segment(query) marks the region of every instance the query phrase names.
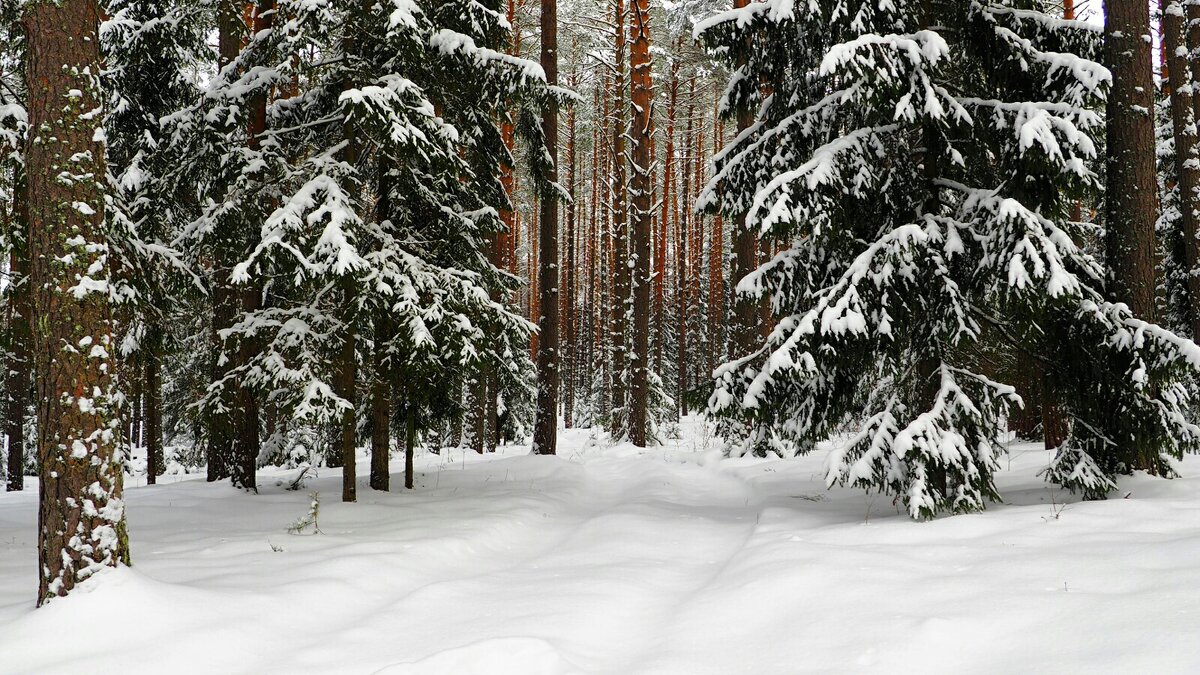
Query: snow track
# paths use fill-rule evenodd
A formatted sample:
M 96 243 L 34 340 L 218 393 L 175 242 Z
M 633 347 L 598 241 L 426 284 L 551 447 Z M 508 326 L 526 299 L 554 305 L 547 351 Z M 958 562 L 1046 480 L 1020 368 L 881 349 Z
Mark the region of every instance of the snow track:
M 372 673 L 402 675 L 514 673 L 522 675 L 704 673 L 1200 672 L 1200 648 L 1192 638 L 1200 594 L 1200 499 L 1194 479 L 1126 481 L 1131 499 L 1071 504 L 1033 477 L 1047 455 L 1034 449 L 1017 454 L 1000 487 L 1013 501 L 982 514 L 916 524 L 899 514 L 887 498 L 821 487 L 821 454 L 798 460 L 714 460 L 693 421 L 681 443 L 645 452 L 598 446 L 583 432 L 566 432 L 560 458 L 528 457 L 523 447 L 486 459 L 458 451 L 420 457 L 418 489 L 384 494 L 361 489 L 359 504 L 337 503 L 339 476 L 326 471 L 309 486 L 322 492 L 320 535 L 292 536 L 284 531 L 307 508 L 307 493 L 286 492 L 276 481 L 295 472 L 263 471 L 261 495 L 248 495 L 197 480 L 127 490 L 135 568 L 107 573 L 68 599 L 32 610 L 34 493 L 0 495 L 0 673 L 73 672 Z

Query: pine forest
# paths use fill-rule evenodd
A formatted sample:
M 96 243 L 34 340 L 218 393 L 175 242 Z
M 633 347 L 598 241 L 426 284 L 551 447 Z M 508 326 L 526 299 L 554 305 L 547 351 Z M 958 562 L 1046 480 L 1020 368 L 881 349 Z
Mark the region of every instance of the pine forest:
M 0 0 L 0 555 L 0 673 L 786 674 L 791 673 L 1200 673 L 1190 621 L 1200 593 L 1200 82 L 1200 0 Z

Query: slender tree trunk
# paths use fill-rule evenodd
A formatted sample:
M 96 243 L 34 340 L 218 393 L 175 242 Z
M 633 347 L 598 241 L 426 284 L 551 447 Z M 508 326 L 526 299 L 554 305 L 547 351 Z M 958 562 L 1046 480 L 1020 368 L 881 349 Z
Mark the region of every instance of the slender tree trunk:
M 1195 122 L 1191 73 L 1188 63 L 1185 35 L 1185 19 L 1183 5 L 1179 0 L 1161 0 L 1163 15 L 1162 29 L 1167 68 L 1173 133 L 1180 208 L 1180 223 L 1183 233 L 1185 260 L 1187 267 L 1188 313 L 1194 338 L 1200 337 L 1200 268 L 1200 199 L 1200 155 L 1197 151 L 1197 133 Z
M 726 315 L 724 281 L 724 220 L 718 212 L 713 218 L 710 243 L 708 303 L 709 317 L 709 345 L 708 378 L 723 360 L 725 343 L 724 326 L 727 319 Z M 724 127 L 717 110 L 720 94 L 715 95 L 714 112 L 713 155 L 717 153 L 723 145 L 723 137 Z
M 408 404 L 406 412 L 406 429 L 405 452 L 405 489 L 413 489 L 414 485 L 414 459 L 416 440 L 416 410 L 414 405 Z
M 658 328 L 658 338 L 656 342 L 655 362 L 657 371 L 661 374 L 665 370 L 663 361 L 667 336 L 666 299 L 666 266 L 669 237 L 669 229 L 674 211 L 671 207 L 673 196 L 675 161 L 675 132 L 678 85 L 679 58 L 674 58 L 671 63 L 666 116 L 667 122 L 661 210 L 659 220 L 659 243 L 656 249 L 655 306 L 655 321 Z
M 213 254 L 214 263 L 212 297 L 213 318 L 211 340 L 215 347 L 211 376 L 213 382 L 224 381 L 235 364 L 236 358 L 220 358 L 226 349 L 220 333 L 233 327 L 237 315 L 238 296 L 229 274 L 238 253 L 227 249 L 228 244 L 217 244 Z M 235 459 L 235 438 L 240 425 L 237 412 L 240 406 L 238 388 L 227 382 L 221 391 L 223 413 L 210 412 L 208 416 L 207 481 L 217 481 L 231 476 Z M 233 0 L 221 0 L 218 5 L 218 68 L 224 70 L 237 59 L 245 43 L 244 34 L 247 24 L 243 11 L 252 7 Z
M 600 215 L 598 239 L 599 247 L 598 264 L 602 269 L 597 291 L 600 301 L 595 325 L 597 354 L 602 355 L 601 370 L 602 387 L 600 409 L 602 416 L 611 416 L 617 404 L 613 395 L 614 370 L 611 345 L 613 318 L 616 314 L 612 264 L 613 240 L 614 233 L 612 224 L 614 216 L 612 207 L 615 203 L 616 182 L 614 175 L 614 154 L 611 141 L 615 137 L 607 133 L 612 111 L 610 103 L 616 94 L 612 90 L 613 80 L 606 75 L 603 88 L 605 92 L 601 125 L 604 129 L 606 146 L 601 158 L 607 191 L 604 202 L 605 206 Z M 610 421 L 610 430 L 615 421 Z
M 613 380 L 612 384 L 614 413 L 610 431 L 614 438 L 619 438 L 627 432 L 628 405 L 626 387 L 626 337 L 631 287 L 631 274 L 628 266 L 629 254 L 627 199 L 628 187 L 625 169 L 625 139 L 628 132 L 625 123 L 625 90 L 626 12 L 624 0 L 614 0 L 615 38 L 613 157 L 613 277 L 614 297 L 612 305 L 611 331 Z
M 346 271 L 338 281 L 341 298 L 340 317 L 342 338 L 334 380 L 334 393 L 349 404 L 342 412 L 339 427 L 339 450 L 342 460 L 342 502 L 355 502 L 357 494 L 356 437 L 357 381 L 358 377 L 357 350 L 358 289 L 354 271 Z M 358 166 L 362 152 L 362 143 L 357 125 L 352 119 L 343 120 L 342 132 L 346 144 L 340 153 L 340 160 L 352 167 Z M 356 60 L 359 56 L 358 33 L 352 29 L 342 43 L 343 58 Z M 265 17 L 265 22 L 260 29 L 261 9 L 274 9 L 274 0 L 260 0 L 260 12 L 255 21 L 256 32 L 270 27 L 271 16 Z M 353 91 L 359 84 L 348 77 L 342 84 L 343 91 Z M 369 11 L 373 0 L 361 0 L 365 11 Z M 265 113 L 265 99 L 261 110 Z
M 35 0 L 24 5 L 22 21 L 27 39 L 26 69 L 30 134 L 26 155 L 29 209 L 33 347 L 37 387 L 38 454 L 40 475 L 38 604 L 67 593 L 99 570 L 130 562 L 122 495 L 123 479 L 120 417 L 112 318 L 107 292 L 108 270 L 104 232 L 105 153 L 95 112 L 105 101 L 92 76 L 101 70 L 98 29 L 99 11 L 95 0 Z
M 688 322 L 693 307 L 690 295 L 691 285 L 690 281 L 692 261 L 692 221 L 696 216 L 691 212 L 693 156 L 691 150 L 694 129 L 696 76 L 689 79 L 689 87 L 686 128 L 684 133 L 683 152 L 680 162 L 683 173 L 680 194 L 680 207 L 677 219 L 676 262 L 677 290 L 679 302 L 677 332 L 678 349 L 677 366 L 677 396 L 681 417 L 688 414 L 687 394 L 689 387 L 689 360 L 690 326 Z
M 373 369 L 371 384 L 371 459 L 369 484 L 372 490 L 388 491 L 390 487 L 390 473 L 389 468 L 390 452 L 391 400 L 391 383 L 390 365 L 386 350 L 391 338 L 390 318 L 382 313 L 376 318 L 374 330 Z
M 574 424 L 574 375 L 576 354 L 575 345 L 575 322 L 576 276 L 575 239 L 577 211 L 576 198 L 577 194 L 576 173 L 577 156 L 576 151 L 576 106 L 570 106 L 567 112 L 567 189 L 570 195 L 570 201 L 566 206 L 566 221 L 562 244 L 564 264 L 562 270 L 563 290 L 560 296 L 560 312 L 562 355 L 563 414 L 565 428 L 572 428 Z M 569 79 L 569 86 L 573 91 L 578 85 L 578 72 L 573 70 Z
M 470 417 L 470 432 L 469 447 L 479 454 L 483 454 L 486 433 L 485 404 L 487 396 L 487 377 L 486 368 L 480 368 L 471 378 L 467 386 L 467 394 L 469 398 L 469 403 L 467 407 Z
M 155 484 L 157 476 L 163 474 L 163 439 L 161 393 L 162 380 L 161 375 L 161 363 L 163 348 L 162 328 L 156 324 L 151 324 L 147 329 L 144 370 L 143 402 L 144 410 L 143 416 L 147 462 L 146 476 L 148 484 Z
M 1192 83 L 1200 83 L 1200 3 L 1188 2 L 1185 7 L 1186 29 L 1185 33 L 1187 52 L 1187 61 L 1190 67 L 1190 74 Z M 1200 95 L 1192 91 L 1193 119 L 1200 120 Z
M 18 233 L 13 242 L 11 253 L 8 317 L 10 330 L 9 359 L 6 380 L 7 408 L 6 431 L 8 439 L 7 491 L 21 491 L 24 487 L 24 469 L 25 431 L 31 383 L 31 342 L 32 292 L 29 277 L 29 237 L 28 188 L 22 173 L 18 178 L 16 189 L 16 202 L 14 206 L 15 229 Z
M 515 198 L 516 178 L 513 165 L 515 148 L 515 128 L 512 111 L 506 111 L 501 127 L 501 136 L 506 155 L 501 164 L 500 178 L 507 203 L 500 213 L 503 230 L 496 234 L 490 247 L 490 261 L 500 271 L 511 270 L 514 236 L 518 227 L 515 208 Z M 485 449 L 490 452 L 495 451 L 499 440 L 498 400 L 500 395 L 498 374 L 495 366 L 490 366 L 487 373 L 488 396 L 484 404 L 486 424 L 489 431 Z M 509 54 L 520 56 L 520 31 L 517 23 L 516 0 L 507 0 L 507 19 L 512 28 L 514 37 Z M 503 298 L 493 298 L 502 302 Z
M 536 325 L 540 325 L 541 318 L 540 275 L 539 264 L 541 243 L 539 238 L 541 213 L 540 208 L 534 212 L 530 226 L 530 250 L 527 265 L 529 271 L 528 302 L 530 322 Z M 536 364 L 540 348 L 541 332 L 535 332 L 531 337 L 531 358 Z
M 127 438 L 132 451 L 143 447 L 141 434 L 143 415 L 143 398 L 142 394 L 143 376 L 143 360 L 141 356 L 135 353 L 124 366 L 126 366 L 119 374 L 119 379 L 123 380 L 127 378 L 130 383 L 129 405 L 126 409 L 128 413 L 128 423 Z
M 259 401 L 256 393 L 248 387 L 237 386 L 238 409 L 235 417 L 237 424 L 237 434 L 233 451 L 232 479 L 235 486 L 257 492 L 256 473 L 258 457 L 261 450 Z M 248 131 L 248 146 L 253 151 L 260 150 L 261 139 L 267 129 L 267 117 L 268 91 L 257 92 L 250 100 L 250 123 Z M 241 285 L 238 290 L 242 315 L 246 316 L 260 309 L 262 292 L 261 281 L 256 278 Z M 253 17 L 252 34 L 258 34 L 272 28 L 276 6 L 275 0 L 258 0 Z M 260 349 L 253 338 L 242 338 L 239 343 L 238 354 L 238 365 L 243 366 L 250 363 Z
M 542 187 L 541 191 L 539 225 L 539 287 L 541 314 L 539 321 L 540 344 L 537 356 L 538 386 L 533 451 L 538 454 L 556 454 L 558 391 L 559 387 L 558 244 L 557 197 L 552 190 Z M 557 0 L 541 0 L 541 63 L 549 85 L 554 86 L 558 83 Z M 558 115 L 557 104 L 551 100 L 543 113 L 542 126 L 548 151 L 553 163 L 546 178 L 552 182 L 557 182 L 557 153 Z
M 634 144 L 631 188 L 632 200 L 632 249 L 630 259 L 633 287 L 633 305 L 632 350 L 630 357 L 631 380 L 628 430 L 631 442 L 640 448 L 647 445 L 649 383 L 648 376 L 649 356 L 652 208 L 651 122 L 653 110 L 653 88 L 650 49 L 649 0 L 633 0 L 633 9 L 630 30 L 632 45 L 630 54 L 632 101 L 630 134 Z
M 703 368 L 707 360 L 705 353 L 705 329 L 708 327 L 701 314 L 703 280 L 705 231 L 703 219 L 699 214 L 692 217 L 692 231 L 688 234 L 692 249 L 688 259 L 692 266 L 689 276 L 689 292 L 690 303 L 699 318 L 698 329 L 693 331 L 695 339 L 691 340 L 693 353 L 688 357 L 689 371 L 689 390 L 693 389 L 698 382 L 697 371 Z M 694 161 L 694 186 L 689 199 L 693 212 L 697 196 L 704 186 L 705 178 L 705 130 L 706 126 L 702 107 L 696 126 L 696 134 L 693 140 L 692 156 Z

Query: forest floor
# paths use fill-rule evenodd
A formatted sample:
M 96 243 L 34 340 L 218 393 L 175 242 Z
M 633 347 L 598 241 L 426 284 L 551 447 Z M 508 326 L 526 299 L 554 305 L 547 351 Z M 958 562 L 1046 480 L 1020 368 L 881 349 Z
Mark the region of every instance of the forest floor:
M 1006 501 L 980 514 L 913 523 L 886 497 L 822 485 L 823 453 L 795 460 L 723 459 L 697 419 L 684 423 L 683 439 L 643 452 L 628 446 L 609 447 L 589 431 L 564 431 L 558 457 L 529 457 L 525 446 L 484 457 L 456 450 L 418 456 L 418 489 L 375 493 L 360 479 L 358 504 L 341 504 L 339 472 L 326 469 L 301 492 L 285 490 L 296 471 L 264 470 L 258 496 L 192 477 L 157 486 L 127 486 L 128 518 L 135 567 L 104 573 L 71 596 L 34 612 L 36 490 L 0 495 L 0 672 L 514 674 L 612 673 L 747 674 L 790 673 L 1200 673 L 1200 457 L 1185 461 L 1180 479 L 1128 478 L 1116 500 L 1086 504 L 1047 488 L 1036 475 L 1049 456 L 1032 445 L 1014 445 L 998 481 Z M 320 491 L 319 535 L 290 535 L 287 526 L 307 512 L 311 490 Z M 402 462 L 396 462 L 391 484 L 402 486 Z

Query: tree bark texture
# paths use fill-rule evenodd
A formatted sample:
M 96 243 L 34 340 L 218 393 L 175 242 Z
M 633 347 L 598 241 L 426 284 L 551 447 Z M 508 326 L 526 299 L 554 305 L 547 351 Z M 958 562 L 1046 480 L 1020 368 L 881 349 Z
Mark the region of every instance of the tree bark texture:
M 97 134 L 103 97 L 96 81 L 100 68 L 98 31 L 99 11 L 95 0 L 38 0 L 25 5 L 22 19 L 27 41 L 28 108 L 31 137 L 26 156 L 29 201 L 32 298 L 32 337 L 37 388 L 38 441 L 41 487 L 38 530 L 39 572 L 38 604 L 70 592 L 76 585 L 103 569 L 128 562 L 129 553 L 122 498 L 121 429 L 108 275 L 107 244 L 104 238 L 105 150 Z
M 155 484 L 158 475 L 164 472 L 163 457 L 162 400 L 161 392 L 162 388 L 161 366 L 163 345 L 162 328 L 155 323 L 147 327 L 144 355 L 144 380 L 142 398 L 146 456 L 147 460 L 146 476 L 147 484 Z
M 633 141 L 633 173 L 631 183 L 632 207 L 632 253 L 630 260 L 633 286 L 632 329 L 632 352 L 629 357 L 631 380 L 628 430 L 631 443 L 639 447 L 646 447 L 648 427 L 650 319 L 652 208 L 651 124 L 654 94 L 651 69 L 649 0 L 632 0 L 634 6 L 629 28 L 632 38 L 631 59 L 631 119 L 630 134 Z
M 1152 76 L 1152 54 L 1149 9 L 1145 0 L 1107 0 L 1106 5 L 1105 49 L 1107 64 L 1113 77 L 1107 105 L 1107 128 L 1106 253 L 1110 293 L 1115 300 L 1126 303 L 1138 318 L 1150 321 L 1155 319 L 1156 264 L 1155 227 L 1159 210 L 1156 169 L 1153 112 L 1155 87 Z
M 627 206 L 628 184 L 625 162 L 626 158 L 625 141 L 628 130 L 625 123 L 625 95 L 626 9 L 624 0 L 614 0 L 615 44 L 614 84 L 613 163 L 612 179 L 613 191 L 613 218 L 612 223 L 613 263 L 612 270 L 613 296 L 610 335 L 612 354 L 612 416 L 610 431 L 615 439 L 625 435 L 628 406 L 626 392 L 626 338 L 631 282 L 628 264 L 628 217 Z
M 558 199 L 550 189 L 541 189 L 539 222 L 538 292 L 540 296 L 540 315 L 538 319 L 540 341 L 537 357 L 538 386 L 533 451 L 538 454 L 555 454 L 557 437 L 559 378 L 558 225 Z M 540 60 L 549 85 L 556 86 L 558 81 L 557 0 L 541 0 L 541 49 Z M 552 182 L 557 183 L 558 107 L 556 102 L 550 101 L 543 114 L 542 127 L 552 164 L 547 179 Z
M 1200 263 L 1200 199 L 1200 155 L 1197 151 L 1197 132 L 1195 125 L 1191 71 L 1189 67 L 1185 35 L 1185 17 L 1183 5 L 1179 0 L 1162 0 L 1163 20 L 1162 24 L 1163 46 L 1166 57 L 1173 136 L 1175 148 L 1175 165 L 1178 183 L 1180 223 L 1184 245 L 1184 257 L 1188 275 L 1187 279 L 1188 315 L 1193 338 L 1200 336 L 1200 278 L 1197 274 Z

